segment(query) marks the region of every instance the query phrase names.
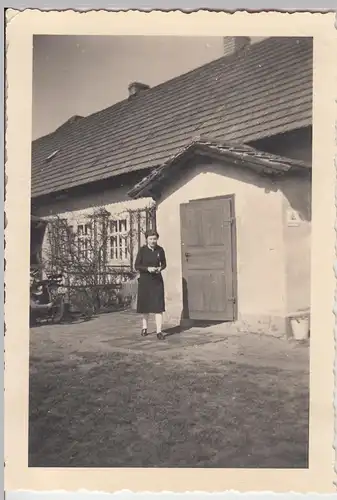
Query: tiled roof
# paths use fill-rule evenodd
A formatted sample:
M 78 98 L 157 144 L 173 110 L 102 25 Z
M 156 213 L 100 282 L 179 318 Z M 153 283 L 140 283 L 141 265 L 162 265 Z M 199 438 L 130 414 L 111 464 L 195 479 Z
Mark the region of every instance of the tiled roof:
M 64 125 L 54 133 L 32 142 L 32 197 L 59 191 L 87 183 L 105 179 L 123 173 L 159 166 L 199 136 L 206 136 L 216 140 L 248 142 L 310 125 L 312 120 L 312 38 L 270 38 L 251 46 L 242 53 L 221 58 L 146 91 L 141 95 L 122 101 L 107 109 Z
M 133 198 L 145 197 L 150 196 L 160 189 L 162 185 L 166 185 L 167 178 L 170 174 L 171 168 L 181 166 L 192 157 L 201 157 L 203 156 L 225 160 L 230 159 L 232 163 L 246 167 L 256 171 L 261 174 L 270 175 L 282 175 L 290 170 L 294 170 L 303 172 L 311 170 L 309 165 L 302 161 L 292 159 L 260 151 L 250 146 L 227 142 L 217 142 L 201 139 L 192 142 L 186 147 L 180 150 L 159 167 L 153 169 L 149 175 L 144 178 L 129 191 L 129 196 Z

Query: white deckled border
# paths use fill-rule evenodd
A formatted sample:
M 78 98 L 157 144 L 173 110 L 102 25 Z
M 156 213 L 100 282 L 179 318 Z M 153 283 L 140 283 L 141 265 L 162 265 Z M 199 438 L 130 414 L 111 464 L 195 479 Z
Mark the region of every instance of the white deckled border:
M 5 318 L 7 331 L 5 340 L 6 384 L 5 414 L 6 430 L 5 442 L 6 478 L 6 489 L 44 490 L 65 489 L 69 490 L 118 491 L 131 488 L 135 491 L 173 491 L 177 492 L 234 490 L 238 491 L 311 492 L 328 493 L 334 491 L 333 450 L 333 336 L 334 320 L 333 311 L 334 278 L 333 271 L 335 234 L 333 228 L 335 217 L 334 192 L 335 175 L 334 164 L 335 139 L 336 53 L 336 36 L 333 13 L 253 13 L 240 12 L 230 14 L 200 11 L 189 14 L 178 12 L 108 12 L 102 11 L 82 13 L 72 11 L 60 12 L 43 12 L 35 10 L 27 10 L 20 13 L 8 11 L 8 15 L 12 16 L 7 29 L 7 154 L 6 171 L 8 178 L 5 209 L 8 223 L 5 234 L 6 242 L 6 293 Z M 201 36 L 205 35 L 292 36 L 314 36 L 314 125 L 313 170 L 312 270 L 311 404 L 310 465 L 309 470 L 189 469 L 32 469 L 27 467 L 28 443 L 27 437 L 28 369 L 28 317 L 30 178 L 32 33 L 54 34 L 147 35 Z

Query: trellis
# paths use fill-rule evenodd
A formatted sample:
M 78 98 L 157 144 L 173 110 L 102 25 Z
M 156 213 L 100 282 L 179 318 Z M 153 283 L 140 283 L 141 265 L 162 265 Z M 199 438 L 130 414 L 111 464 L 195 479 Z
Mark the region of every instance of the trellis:
M 95 301 L 99 303 L 112 301 L 117 289 L 121 289 L 124 283 L 134 280 L 136 275 L 134 267 L 135 258 L 139 247 L 145 242 L 145 231 L 156 227 L 156 209 L 154 205 L 143 209 L 127 210 L 120 214 L 112 214 L 104 209 L 99 209 L 88 215 L 74 226 L 69 220 L 59 217 L 55 217 L 49 221 L 43 255 L 44 268 L 47 273 L 55 272 L 64 274 L 65 285 L 70 291 L 81 290 L 90 302 Z M 113 262 L 109 253 L 112 248 L 111 244 L 117 233 L 110 229 L 116 227 L 115 221 L 124 220 L 127 216 L 128 224 L 127 231 L 124 231 L 122 236 L 125 240 L 123 259 L 117 259 Z
M 143 209 L 136 209 L 124 211 L 118 214 L 112 214 L 104 209 L 97 210 L 91 214 L 87 215 L 78 222 L 75 229 L 73 224 L 67 219 L 57 216 L 50 220 L 47 229 L 47 241 L 45 246 L 44 261 L 51 270 L 62 268 L 67 271 L 87 268 L 87 270 L 99 274 L 107 274 L 113 270 L 128 271 L 133 271 L 136 254 L 139 248 L 145 241 L 145 232 L 150 229 L 156 229 L 156 210 L 154 205 Z M 128 227 L 123 234 L 126 252 L 123 257 L 113 262 L 108 252 L 110 242 L 118 232 L 114 233 L 109 228 L 126 218 Z

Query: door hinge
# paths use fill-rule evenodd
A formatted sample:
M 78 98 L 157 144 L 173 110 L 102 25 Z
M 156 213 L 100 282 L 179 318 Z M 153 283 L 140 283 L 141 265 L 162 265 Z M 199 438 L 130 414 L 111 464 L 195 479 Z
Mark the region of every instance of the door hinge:
M 235 217 L 233 217 L 229 218 L 229 219 L 224 222 L 227 222 L 229 224 L 233 224 L 235 221 Z
M 229 296 L 228 301 L 234 303 L 232 304 L 236 304 L 236 297 L 230 297 Z

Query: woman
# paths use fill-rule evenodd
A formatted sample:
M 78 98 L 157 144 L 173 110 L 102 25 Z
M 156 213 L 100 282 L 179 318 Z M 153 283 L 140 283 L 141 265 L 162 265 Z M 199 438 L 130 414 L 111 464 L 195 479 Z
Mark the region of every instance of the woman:
M 157 232 L 152 230 L 145 233 L 146 245 L 140 248 L 135 263 L 135 268 L 139 273 L 137 307 L 137 312 L 142 314 L 142 327 L 141 336 L 148 336 L 148 318 L 150 313 L 155 313 L 157 339 L 163 340 L 164 336 L 162 332 L 162 314 L 165 310 L 164 289 L 163 279 L 161 273 L 166 267 L 166 259 L 164 249 L 157 244 L 159 236 Z

